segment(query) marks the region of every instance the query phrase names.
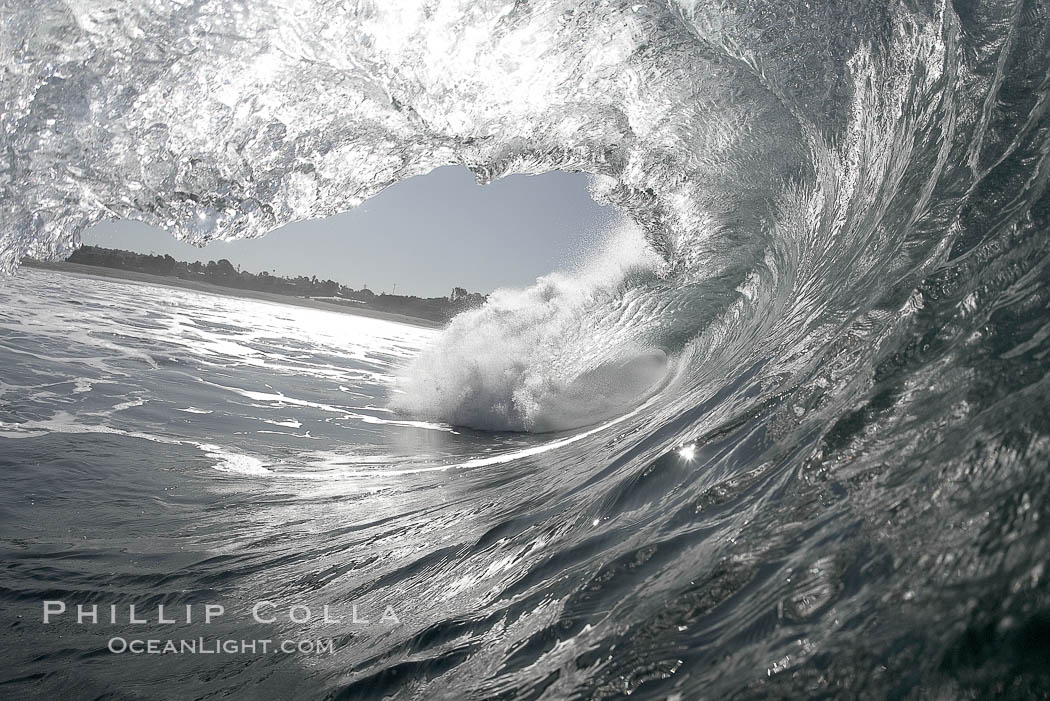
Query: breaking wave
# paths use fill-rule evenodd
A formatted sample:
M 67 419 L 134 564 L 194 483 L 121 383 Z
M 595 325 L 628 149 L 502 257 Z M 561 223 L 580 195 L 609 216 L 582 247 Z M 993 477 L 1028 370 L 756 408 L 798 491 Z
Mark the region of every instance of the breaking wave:
M 484 307 L 457 317 L 432 349 L 404 371 L 395 406 L 425 418 L 495 430 L 563 431 L 625 414 L 644 401 L 647 408 L 604 445 L 610 471 L 590 487 L 609 518 L 632 512 L 656 540 L 604 562 L 611 579 L 630 583 L 635 560 L 686 558 L 680 538 L 692 528 L 720 534 L 693 572 L 666 580 L 669 606 L 691 623 L 673 630 L 656 610 L 628 612 L 634 659 L 624 668 L 598 661 L 626 633 L 603 632 L 577 681 L 593 697 L 648 689 L 726 693 L 910 693 L 929 683 L 987 692 L 1008 675 L 1017 694 L 1039 687 L 1047 671 L 1008 655 L 1034 634 L 1046 650 L 1045 558 L 1050 426 L 1046 397 L 1050 121 L 1047 116 L 1050 21 L 1045 3 L 1029 0 L 814 3 L 798 1 L 542 2 L 345 2 L 341 0 L 151 2 L 40 0 L 0 5 L 1 265 L 10 272 L 25 254 L 52 259 L 71 252 L 85 228 L 107 218 L 141 219 L 192 242 L 257 236 L 293 220 L 330 215 L 356 205 L 394 182 L 448 164 L 464 164 L 484 183 L 507 174 L 565 170 L 591 173 L 595 198 L 618 207 L 626 222 L 591 263 L 574 272 L 547 275 L 525 291 L 499 291 Z M 716 659 L 704 631 L 720 625 L 713 611 L 736 595 L 755 604 L 737 609 L 735 651 L 718 675 L 700 665 L 675 688 L 681 662 Z M 499 690 L 532 688 L 513 674 L 548 654 L 546 642 L 538 640 L 517 650 Z M 633 500 L 654 471 L 681 490 L 659 509 Z M 902 654 L 924 660 L 906 674 L 880 676 L 863 658 L 900 671 Z M 748 669 L 775 656 L 766 676 L 740 687 Z M 627 458 L 609 452 L 628 433 L 636 438 Z M 684 444 L 692 461 L 684 474 L 670 449 Z M 580 453 L 581 472 L 597 457 Z
M 409 414 L 487 430 L 552 432 L 581 427 L 623 414 L 653 393 L 668 371 L 668 349 L 661 348 L 659 316 L 646 300 L 662 266 L 637 229 L 626 227 L 604 243 L 601 252 L 571 273 L 553 273 L 524 290 L 497 290 L 483 307 L 458 315 L 435 343 L 405 369 L 392 405 Z

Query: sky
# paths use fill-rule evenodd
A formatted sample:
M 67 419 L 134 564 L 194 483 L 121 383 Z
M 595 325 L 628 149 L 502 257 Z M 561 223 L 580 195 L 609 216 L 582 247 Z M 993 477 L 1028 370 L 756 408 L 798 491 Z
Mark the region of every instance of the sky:
M 536 176 L 514 175 L 480 187 L 467 169 L 459 167 L 443 167 L 393 185 L 355 209 L 326 219 L 294 223 L 254 240 L 211 243 L 202 249 L 177 240 L 166 232 L 138 222 L 103 222 L 85 233 L 83 243 L 147 253 L 169 254 L 178 260 L 204 262 L 225 258 L 244 270 L 290 276 L 303 275 L 335 280 L 356 289 L 366 285 L 375 292 L 393 292 L 423 296 L 448 296 L 454 285 L 485 294 L 498 287 L 524 287 L 541 275 L 567 267 L 615 221 L 615 210 L 597 205 L 588 194 L 587 176 L 575 173 L 552 172 Z

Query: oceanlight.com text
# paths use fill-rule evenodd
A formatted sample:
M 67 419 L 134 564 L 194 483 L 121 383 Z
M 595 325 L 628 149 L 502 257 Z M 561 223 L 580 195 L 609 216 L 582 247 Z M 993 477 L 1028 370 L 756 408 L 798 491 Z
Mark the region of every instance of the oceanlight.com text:
M 237 655 L 294 654 L 312 654 L 317 655 L 332 654 L 336 651 L 333 639 L 230 639 L 148 639 L 112 637 L 107 644 L 109 652 L 116 654 L 152 655 L 173 654 L 214 654 Z

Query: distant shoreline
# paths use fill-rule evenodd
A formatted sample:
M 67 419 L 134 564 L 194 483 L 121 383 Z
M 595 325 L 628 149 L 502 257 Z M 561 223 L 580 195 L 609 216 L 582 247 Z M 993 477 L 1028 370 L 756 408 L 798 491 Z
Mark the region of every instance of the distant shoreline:
M 429 328 L 441 328 L 445 325 L 428 319 L 400 314 L 346 306 L 302 297 L 295 297 L 258 291 L 227 287 L 173 277 L 160 276 L 112 268 L 64 262 L 45 262 L 26 259 L 21 264 L 25 267 L 81 276 L 114 279 L 128 282 L 183 289 L 219 296 L 248 299 L 346 314 Z

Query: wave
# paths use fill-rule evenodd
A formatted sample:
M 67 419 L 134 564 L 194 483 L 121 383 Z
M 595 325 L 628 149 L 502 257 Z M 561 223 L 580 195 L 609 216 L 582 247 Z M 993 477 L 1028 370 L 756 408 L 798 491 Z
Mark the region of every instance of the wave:
M 402 372 L 392 406 L 401 412 L 479 429 L 507 431 L 557 431 L 586 426 L 622 414 L 653 393 L 668 371 L 668 355 L 658 342 L 657 315 L 646 305 L 645 286 L 659 281 L 662 262 L 647 245 L 638 228 L 626 226 L 603 243 L 601 251 L 571 273 L 547 275 L 525 290 L 497 290 L 483 307 L 457 315 L 438 340 Z
M 775 590 L 754 594 L 799 633 L 784 664 L 804 671 L 765 682 L 785 693 L 819 683 L 857 691 L 889 688 L 854 659 L 853 645 L 889 661 L 894 640 L 920 639 L 930 660 L 904 691 L 934 679 L 976 690 L 996 688 L 994 649 L 965 647 L 1002 621 L 1036 621 L 1050 606 L 1038 589 L 1045 514 L 1050 425 L 1046 404 L 1048 226 L 1050 21 L 1044 3 L 1023 0 L 820 3 L 789 2 L 344 2 L 151 3 L 133 7 L 111 0 L 71 3 L 42 1 L 4 7 L 0 51 L 3 136 L 0 265 L 11 271 L 24 254 L 53 259 L 72 251 L 86 227 L 114 216 L 145 220 L 191 242 L 257 236 L 292 220 L 329 215 L 357 205 L 393 182 L 448 164 L 464 164 L 484 183 L 507 174 L 568 170 L 592 173 L 595 198 L 618 207 L 627 222 L 581 270 L 546 276 L 526 290 L 497 292 L 484 307 L 456 317 L 436 344 L 403 373 L 395 407 L 421 418 L 496 430 L 566 431 L 626 412 L 643 400 L 650 408 L 624 432 L 639 436 L 619 485 L 600 495 L 611 510 L 631 502 L 625 491 L 684 443 L 702 470 L 684 490 L 691 507 L 659 518 L 667 538 L 730 495 L 763 516 L 758 525 L 740 515 L 717 549 L 725 567 L 709 575 L 714 589 L 736 592 L 755 577 L 754 554 L 725 554 L 738 536 L 760 550 L 759 529 L 781 548 L 776 572 L 808 571 L 809 594 L 775 604 Z M 805 526 L 848 520 L 876 560 L 881 599 L 849 588 L 855 554 L 833 552 L 840 532 Z M 637 653 L 654 676 L 594 672 L 622 692 L 675 674 L 656 649 Z M 806 567 L 838 561 L 834 587 Z M 743 650 L 755 643 L 756 618 L 744 621 Z M 815 650 L 838 654 L 841 676 Z M 779 532 L 762 530 L 773 518 L 790 525 Z M 702 618 L 713 599 L 682 615 Z M 839 630 L 854 617 L 862 634 Z M 860 617 L 860 603 L 885 616 Z M 907 612 L 889 616 L 889 601 Z

